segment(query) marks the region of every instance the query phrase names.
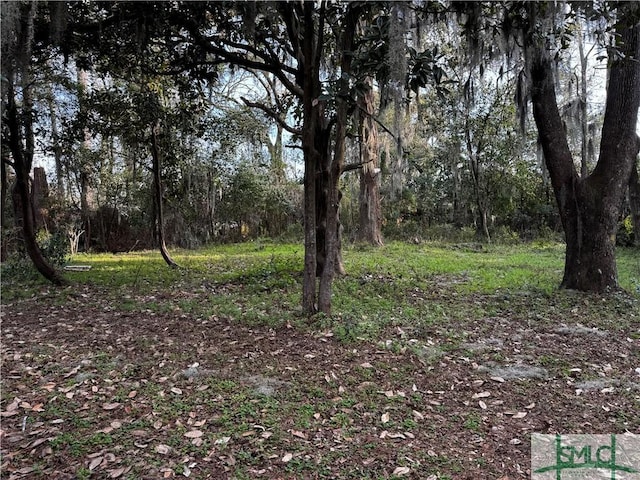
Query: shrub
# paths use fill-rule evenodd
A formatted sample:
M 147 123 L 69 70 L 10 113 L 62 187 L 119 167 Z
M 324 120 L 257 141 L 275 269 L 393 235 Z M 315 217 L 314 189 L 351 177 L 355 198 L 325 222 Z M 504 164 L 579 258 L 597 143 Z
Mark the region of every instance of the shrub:
M 621 246 L 634 246 L 634 237 L 633 226 L 631 216 L 627 216 L 624 220 L 619 223 L 616 238 L 616 245 Z

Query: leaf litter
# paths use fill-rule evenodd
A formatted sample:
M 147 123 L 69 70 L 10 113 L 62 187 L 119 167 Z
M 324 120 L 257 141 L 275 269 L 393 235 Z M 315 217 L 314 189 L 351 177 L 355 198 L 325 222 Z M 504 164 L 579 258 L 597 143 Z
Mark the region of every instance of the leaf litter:
M 253 478 L 449 478 L 528 478 L 529 436 L 532 432 L 544 433 L 586 431 L 593 433 L 640 431 L 637 351 L 640 345 L 636 328 L 607 328 L 608 335 L 593 334 L 604 330 L 601 325 L 581 329 L 568 343 L 565 326 L 533 325 L 525 314 L 511 313 L 507 321 L 470 322 L 452 328 L 465 332 L 466 344 L 454 342 L 445 330 L 431 332 L 430 345 L 442 354 L 424 357 L 417 348 L 381 348 L 375 343 L 342 344 L 331 331 L 313 332 L 288 326 L 278 329 L 245 325 L 226 318 L 199 319 L 182 314 L 119 310 L 103 292 L 86 288 L 82 296 L 63 303 L 22 301 L 3 306 L 1 432 L 3 477 L 10 480 L 40 478 L 74 478 L 82 468 L 101 478 L 234 478 L 241 474 Z M 410 328 L 394 326 L 382 334 L 416 346 Z M 475 343 L 489 348 L 466 348 Z

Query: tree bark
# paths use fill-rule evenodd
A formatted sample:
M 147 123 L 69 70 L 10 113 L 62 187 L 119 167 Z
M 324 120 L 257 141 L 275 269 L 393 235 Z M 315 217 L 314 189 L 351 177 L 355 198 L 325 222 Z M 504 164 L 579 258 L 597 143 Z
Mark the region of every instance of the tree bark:
M 360 11 L 360 7 L 348 4 L 340 44 L 340 54 L 341 58 L 340 69 L 339 91 L 336 101 L 336 125 L 334 137 L 333 159 L 327 150 L 323 165 L 321 178 L 325 179 L 323 187 L 323 196 L 322 200 L 326 202 L 322 209 L 326 211 L 326 217 L 320 224 L 324 224 L 325 263 L 320 273 L 320 283 L 318 297 L 318 309 L 329 316 L 331 312 L 332 281 L 336 272 L 345 273 L 340 253 L 341 241 L 340 236 L 339 205 L 341 197 L 339 186 L 339 180 L 344 168 L 347 126 L 350 94 L 349 89 L 349 78 L 351 74 L 351 65 L 355 34 Z
M 581 26 L 577 34 L 580 63 L 580 94 L 579 98 L 580 114 L 581 140 L 581 169 L 580 174 L 583 179 L 588 176 L 588 162 L 589 158 L 588 151 L 588 145 L 589 141 L 588 134 L 588 122 L 587 107 L 588 103 L 587 80 L 587 76 L 588 60 L 585 54 L 582 36 L 583 34 Z
M 561 121 L 556 100 L 551 61 L 547 53 L 540 46 L 533 52 L 531 69 L 533 113 L 564 229 L 566 242 L 565 267 L 561 287 L 585 291 L 604 292 L 618 288 L 617 270 L 615 256 L 615 236 L 620 208 L 630 175 L 637 145 L 635 127 L 640 99 L 640 57 L 639 24 L 619 28 L 623 58 L 614 60 L 611 66 L 599 160 L 593 172 L 587 178 L 580 178 L 575 168 Z M 623 8 L 639 9 L 634 4 L 626 4 Z
M 1 189 L 0 200 L 0 231 L 6 234 L 1 235 L 0 254 L 0 262 L 6 261 L 8 257 L 8 239 L 6 233 L 7 225 L 5 212 L 6 200 L 7 202 L 8 186 L 7 172 L 6 170 L 8 161 L 5 157 L 6 152 L 3 148 L 2 153 L 2 157 L 0 160 Z
M 640 248 L 640 178 L 638 172 L 637 162 L 633 162 L 629 183 L 629 200 L 633 230 L 633 245 Z
M 316 134 L 321 120 L 320 105 L 318 98 L 320 92 L 319 73 L 319 56 L 314 55 L 317 45 L 314 29 L 313 13 L 313 3 L 305 2 L 303 6 L 303 12 L 302 55 L 303 63 L 301 71 L 302 78 L 297 81 L 303 88 L 303 124 L 302 145 L 305 165 L 304 176 L 304 240 L 305 250 L 304 261 L 302 306 L 304 314 L 311 315 L 317 313 L 316 296 L 317 253 L 316 196 L 316 179 L 320 156 L 315 144 Z M 302 33 L 296 30 L 289 34 L 296 36 Z
M 164 230 L 164 222 L 161 173 L 161 163 L 158 145 L 157 131 L 159 127 L 158 123 L 152 127 L 151 141 L 152 165 L 154 184 L 154 196 L 157 238 L 161 255 L 169 267 L 177 269 L 178 265 L 171 257 L 166 246 Z
M 371 78 L 367 78 L 366 83 L 369 89 L 358 98 L 359 114 L 360 160 L 361 165 L 360 178 L 359 209 L 359 219 L 358 240 L 376 246 L 383 246 L 382 229 L 382 218 L 379 185 L 379 166 L 378 133 L 377 126 L 373 118 L 374 112 L 374 97 Z

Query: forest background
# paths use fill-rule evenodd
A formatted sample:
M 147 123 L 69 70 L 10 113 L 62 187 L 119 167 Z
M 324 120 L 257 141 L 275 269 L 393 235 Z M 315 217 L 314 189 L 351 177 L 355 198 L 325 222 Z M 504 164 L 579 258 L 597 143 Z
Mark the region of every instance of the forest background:
M 316 272 L 323 286 L 331 283 L 323 262 L 341 272 L 340 241 L 364 241 L 378 246 L 386 239 L 513 243 L 531 239 L 556 240 L 573 237 L 549 165 L 555 162 L 528 106 L 536 79 L 527 42 L 551 59 L 557 111 L 569 155 L 582 181 L 598 170 L 607 81 L 617 51 L 624 56 L 621 34 L 625 18 L 635 19 L 633 7 L 614 4 L 551 7 L 510 4 L 501 10 L 490 4 L 433 4 L 394 2 L 369 6 L 356 2 L 293 9 L 278 3 L 258 6 L 252 3 L 134 5 L 129 3 L 41 4 L 3 3 L 3 76 L 2 257 L 4 262 L 33 253 L 25 239 L 24 218 L 32 219 L 39 247 L 53 264 L 63 264 L 68 253 L 95 251 L 123 252 L 159 247 L 171 265 L 166 245 L 185 248 L 265 237 L 293 240 L 304 237 L 306 251 L 318 250 L 313 269 L 305 256 L 305 272 Z M 637 156 L 622 169 L 632 168 L 611 228 L 619 246 L 639 243 Z M 312 164 L 304 136 L 313 113 L 321 119 L 315 122 L 320 163 Z M 301 38 L 308 38 L 315 50 L 315 81 L 307 77 Z M 19 164 L 35 165 L 27 197 L 21 197 Z M 570 274 L 573 242 L 569 242 L 564 285 L 573 286 Z M 536 36 L 547 29 L 553 45 L 535 46 Z M 304 176 L 315 169 L 314 189 Z M 637 117 L 621 119 L 632 126 L 637 124 Z M 317 307 L 303 299 L 310 312 Z

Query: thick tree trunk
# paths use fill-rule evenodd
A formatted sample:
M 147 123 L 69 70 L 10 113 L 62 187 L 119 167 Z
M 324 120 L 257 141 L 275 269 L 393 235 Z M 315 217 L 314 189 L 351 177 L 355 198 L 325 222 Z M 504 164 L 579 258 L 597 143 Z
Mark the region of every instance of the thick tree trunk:
M 366 82 L 369 87 L 366 93 L 359 96 L 358 100 L 359 110 L 360 160 L 361 165 L 360 178 L 359 211 L 359 219 L 358 240 L 376 246 L 383 246 L 382 229 L 382 219 L 379 186 L 379 166 L 378 135 L 377 126 L 373 118 L 374 112 L 374 97 L 371 78 L 367 78 Z
M 640 63 L 635 60 L 617 60 L 612 62 L 599 160 L 592 174 L 583 179 L 578 177 L 563 129 L 556 101 L 551 61 L 541 48 L 533 53 L 532 78 L 532 90 L 533 112 L 564 229 L 566 242 L 565 269 L 561 287 L 586 291 L 603 292 L 618 288 L 615 254 L 615 234 L 621 204 L 631 172 L 637 146 L 635 127 L 640 99 Z M 621 47 L 625 58 L 640 58 L 639 25 L 620 31 Z M 628 8 L 639 9 L 634 4 L 627 4 Z
M 178 265 L 171 257 L 166 246 L 164 230 L 163 202 L 162 195 L 161 166 L 160 154 L 159 152 L 157 134 L 158 124 L 152 128 L 151 140 L 152 164 L 154 183 L 154 199 L 156 218 L 157 239 L 161 255 L 169 267 L 177 269 Z
M 45 170 L 41 167 L 35 167 L 33 170 L 33 177 L 31 194 L 31 198 L 34 217 L 34 227 L 36 231 L 43 228 L 47 228 L 45 215 L 46 203 L 49 196 L 49 188 Z
M 328 315 L 331 314 L 332 281 L 336 272 L 345 273 L 340 251 L 341 246 L 339 212 L 339 205 L 341 197 L 339 186 L 339 180 L 344 168 L 347 126 L 349 104 L 348 99 L 350 95 L 348 78 L 351 72 L 351 65 L 354 40 L 359 14 L 359 7 L 348 6 L 340 46 L 341 64 L 341 75 L 339 83 L 339 94 L 336 100 L 336 114 L 333 158 L 327 151 L 324 159 L 321 178 L 324 179 L 321 199 L 326 203 L 318 210 L 326 212 L 326 218 L 319 220 L 319 226 L 324 224 L 325 263 L 320 272 L 320 283 L 318 297 L 318 310 Z
M 302 78 L 297 81 L 303 88 L 303 120 L 302 145 L 305 165 L 304 178 L 304 242 L 305 250 L 304 261 L 302 307 L 304 315 L 312 315 L 317 312 L 316 297 L 317 244 L 316 205 L 316 179 L 318 167 L 320 163 L 320 154 L 316 147 L 316 133 L 320 128 L 321 115 L 318 97 L 320 92 L 319 71 L 319 56 L 315 55 L 317 46 L 315 34 L 312 3 L 306 2 L 303 6 L 303 32 L 292 32 L 294 36 L 302 35 Z
M 634 162 L 630 176 L 629 187 L 629 200 L 633 230 L 634 245 L 640 248 L 640 178 L 638 173 L 637 162 Z

